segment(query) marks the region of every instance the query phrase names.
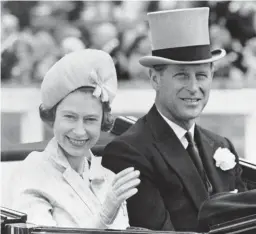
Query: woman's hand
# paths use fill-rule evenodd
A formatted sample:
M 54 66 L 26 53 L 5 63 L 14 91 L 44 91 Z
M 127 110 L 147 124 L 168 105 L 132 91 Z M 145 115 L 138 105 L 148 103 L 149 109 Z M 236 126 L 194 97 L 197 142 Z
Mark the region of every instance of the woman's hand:
M 133 169 L 135 168 L 128 168 L 124 170 L 115 175 L 115 177 L 106 196 L 105 202 L 103 203 L 102 208 L 101 216 L 106 224 L 108 224 L 112 223 L 116 215 L 119 208 L 123 202 L 132 196 L 137 193 L 138 189 L 136 188 L 139 184 L 140 183 L 140 179 L 138 178 L 140 174 L 140 172 L 136 170 Z
M 134 171 L 134 168 L 128 168 L 122 171 L 117 174 L 116 175 L 112 183 L 112 191 L 119 202 L 121 203 L 132 196 L 137 193 L 138 190 L 137 190 L 136 186 L 140 183 L 140 179 L 138 178 L 140 174 L 141 173 L 137 170 Z

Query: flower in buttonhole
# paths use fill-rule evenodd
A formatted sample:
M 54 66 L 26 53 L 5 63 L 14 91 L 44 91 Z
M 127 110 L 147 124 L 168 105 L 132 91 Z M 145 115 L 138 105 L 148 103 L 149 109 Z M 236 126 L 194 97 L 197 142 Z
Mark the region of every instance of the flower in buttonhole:
M 216 163 L 216 167 L 219 167 L 221 170 L 226 171 L 231 169 L 235 167 L 236 163 L 235 159 L 235 155 L 232 153 L 231 153 L 229 149 L 225 148 L 221 148 L 219 147 L 216 151 L 213 157 L 215 159 Z

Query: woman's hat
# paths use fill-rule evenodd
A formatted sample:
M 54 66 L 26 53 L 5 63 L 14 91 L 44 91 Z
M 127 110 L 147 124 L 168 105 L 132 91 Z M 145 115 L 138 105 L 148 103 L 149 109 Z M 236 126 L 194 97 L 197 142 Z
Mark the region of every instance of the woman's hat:
M 152 52 L 152 56 L 144 56 L 139 61 L 143 66 L 150 67 L 154 65 L 167 64 L 194 64 L 209 63 L 217 60 L 225 56 L 226 53 L 224 49 L 218 49 L 211 52 L 210 48 L 209 29 L 208 25 L 209 13 L 209 8 L 205 7 L 200 8 L 193 8 L 173 10 L 163 11 L 148 13 L 149 24 L 151 33 Z
M 71 92 L 81 87 L 91 86 L 95 88 L 93 95 L 99 98 L 103 102 L 112 102 L 117 92 L 117 77 L 114 63 L 110 55 L 103 51 L 94 49 L 86 49 L 74 52 L 73 52 L 66 55 L 53 65 L 48 72 L 47 72 L 41 85 L 41 94 L 42 102 L 45 108 L 50 109 L 65 97 Z

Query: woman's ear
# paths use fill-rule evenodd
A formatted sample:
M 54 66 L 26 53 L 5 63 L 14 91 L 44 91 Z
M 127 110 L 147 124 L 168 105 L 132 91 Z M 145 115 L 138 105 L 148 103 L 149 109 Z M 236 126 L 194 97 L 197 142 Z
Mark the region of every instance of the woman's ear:
M 160 81 L 160 75 L 155 69 L 151 68 L 150 68 L 149 72 L 150 82 L 153 88 L 157 91 L 159 89 Z
M 54 125 L 54 121 L 49 121 L 51 120 L 47 121 L 44 121 L 44 122 L 47 127 L 48 128 L 53 131 Z

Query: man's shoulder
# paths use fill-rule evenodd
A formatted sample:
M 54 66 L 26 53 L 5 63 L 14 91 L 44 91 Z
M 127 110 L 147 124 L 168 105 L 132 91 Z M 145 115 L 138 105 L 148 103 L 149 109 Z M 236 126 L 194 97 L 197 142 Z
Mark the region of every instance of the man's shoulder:
M 147 138 L 151 136 L 149 127 L 148 126 L 146 122 L 145 117 L 141 117 L 143 118 L 138 119 L 136 123 L 131 126 L 128 130 L 121 135 L 115 138 L 116 141 L 127 141 L 133 143 L 131 142 L 136 142 L 140 139 L 145 140 L 145 138 Z
M 197 125 L 197 127 L 201 133 L 202 133 L 212 140 L 212 141 L 219 142 L 225 142 L 225 143 L 227 142 L 227 138 L 218 134 L 215 133 L 210 130 L 209 130 Z
M 150 129 L 147 123 L 146 122 L 145 117 L 141 117 L 141 118 L 125 132 L 122 135 L 118 136 L 108 144 L 106 148 L 110 148 L 114 147 L 117 149 L 121 147 L 122 148 L 132 148 L 137 150 L 140 151 L 146 148 L 146 146 L 149 146 L 153 139 L 153 137 Z

